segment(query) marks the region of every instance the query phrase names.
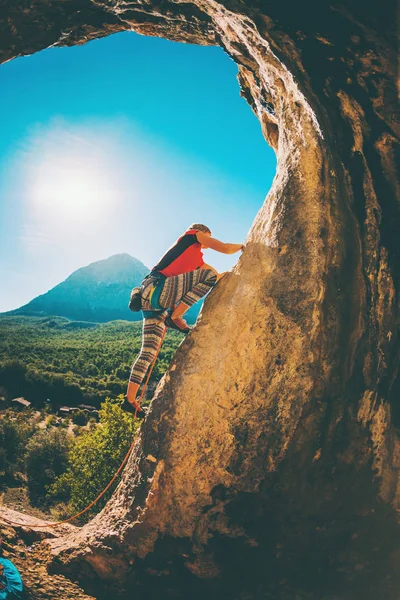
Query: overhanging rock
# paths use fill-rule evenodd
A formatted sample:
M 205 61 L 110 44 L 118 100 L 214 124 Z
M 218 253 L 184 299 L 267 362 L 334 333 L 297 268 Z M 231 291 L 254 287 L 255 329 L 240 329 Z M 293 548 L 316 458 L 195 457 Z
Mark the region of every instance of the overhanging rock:
M 169 372 L 161 382 L 120 485 L 104 510 L 80 531 L 52 541 L 54 567 L 71 575 L 100 597 L 155 598 L 263 598 L 333 600 L 396 598 L 399 587 L 398 517 L 400 452 L 395 428 L 400 422 L 398 378 L 399 350 L 396 326 L 399 275 L 398 246 L 399 213 L 395 195 L 396 104 L 395 11 L 391 7 L 354 0 L 341 5 L 323 0 L 306 4 L 288 1 L 272 3 L 201 0 L 194 2 L 33 2 L 22 10 L 20 4 L 2 8 L 3 61 L 56 44 L 76 44 L 126 29 L 192 43 L 221 45 L 238 64 L 242 92 L 260 121 L 266 139 L 277 150 L 278 168 L 274 183 L 249 232 L 246 250 L 231 274 L 219 282 L 207 299 L 197 326 L 179 348 Z

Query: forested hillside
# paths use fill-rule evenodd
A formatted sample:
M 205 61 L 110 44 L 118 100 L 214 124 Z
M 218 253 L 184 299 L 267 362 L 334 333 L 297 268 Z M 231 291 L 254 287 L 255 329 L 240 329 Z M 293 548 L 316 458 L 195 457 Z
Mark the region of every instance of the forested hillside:
M 131 365 L 141 347 L 141 323 L 118 321 L 102 324 L 74 321 L 61 317 L 0 317 L 0 396 L 7 401 L 0 403 L 0 478 L 0 488 L 4 494 L 3 501 L 10 506 L 16 505 L 28 512 L 39 508 L 45 511 L 54 510 L 53 518 L 63 517 L 81 509 L 94 499 L 111 478 L 126 452 L 139 423 L 120 409 L 121 395 L 125 393 Z M 168 331 L 148 387 L 144 404 L 148 404 L 157 383 L 166 370 L 183 335 L 177 332 Z M 81 403 L 88 403 L 100 408 L 100 425 L 93 413 L 75 412 L 72 416 L 62 417 L 50 414 L 63 404 L 73 406 Z M 15 412 L 7 400 L 21 396 L 33 403 L 34 410 L 24 410 L 22 414 Z M 111 494 L 112 490 L 85 516 L 84 521 L 102 507 Z
M 118 321 L 102 324 L 71 321 L 61 317 L 0 317 L 0 387 L 4 389 L 1 394 L 7 397 L 23 396 L 37 405 L 49 398 L 56 404 L 66 404 L 73 405 L 83 401 L 99 406 L 106 397 L 115 397 L 125 392 L 131 365 L 141 347 L 141 323 L 131 323 L 124 321 Z M 175 351 L 183 336 L 178 332 L 168 330 L 166 337 L 151 378 L 150 392 L 167 368 Z

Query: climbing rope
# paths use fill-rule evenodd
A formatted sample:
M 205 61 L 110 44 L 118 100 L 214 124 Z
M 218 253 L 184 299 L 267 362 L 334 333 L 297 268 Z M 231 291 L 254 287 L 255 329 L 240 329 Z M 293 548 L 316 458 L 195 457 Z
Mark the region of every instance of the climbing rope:
M 25 523 L 15 522 L 8 519 L 0 514 L 0 519 L 5 522 L 11 525 L 26 527 L 33 529 L 38 528 L 50 528 L 71 522 L 84 514 L 94 506 L 104 495 L 109 489 L 122 471 L 133 450 L 136 440 L 134 439 L 122 462 L 114 475 L 107 485 L 97 497 L 87 506 L 79 512 L 68 518 L 54 523 L 47 523 L 44 525 L 26 525 Z M 139 408 L 145 392 L 154 366 L 158 357 L 166 332 L 166 328 L 165 328 L 161 338 L 159 346 L 155 357 L 151 365 L 139 398 Z M 136 418 L 138 409 L 136 409 L 134 417 Z

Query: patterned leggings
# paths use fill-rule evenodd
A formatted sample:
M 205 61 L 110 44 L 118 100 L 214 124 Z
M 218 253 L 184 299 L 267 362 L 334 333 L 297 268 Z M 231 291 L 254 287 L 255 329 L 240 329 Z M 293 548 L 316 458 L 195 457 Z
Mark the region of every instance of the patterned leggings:
M 159 307 L 155 308 L 149 300 L 150 291 L 153 286 L 151 282 L 144 286 L 142 290 L 143 327 L 142 332 L 142 347 L 139 355 L 133 364 L 129 380 L 131 383 L 141 384 L 151 363 L 155 359 L 163 333 L 166 327 L 164 323 L 165 318 L 174 308 L 177 303 L 181 302 L 191 306 L 206 294 L 216 284 L 216 275 L 211 269 L 198 269 L 175 276 L 168 277 L 161 283 L 162 287 L 159 299 Z

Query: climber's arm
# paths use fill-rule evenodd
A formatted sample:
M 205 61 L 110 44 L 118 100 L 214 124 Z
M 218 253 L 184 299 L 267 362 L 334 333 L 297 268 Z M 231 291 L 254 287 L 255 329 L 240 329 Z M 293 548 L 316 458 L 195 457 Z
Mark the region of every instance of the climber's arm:
M 200 231 L 199 230 L 196 234 L 198 242 L 202 244 L 206 248 L 210 248 L 222 253 L 227 254 L 232 254 L 237 252 L 243 249 L 243 245 L 241 244 L 225 243 L 218 240 L 207 235 Z

